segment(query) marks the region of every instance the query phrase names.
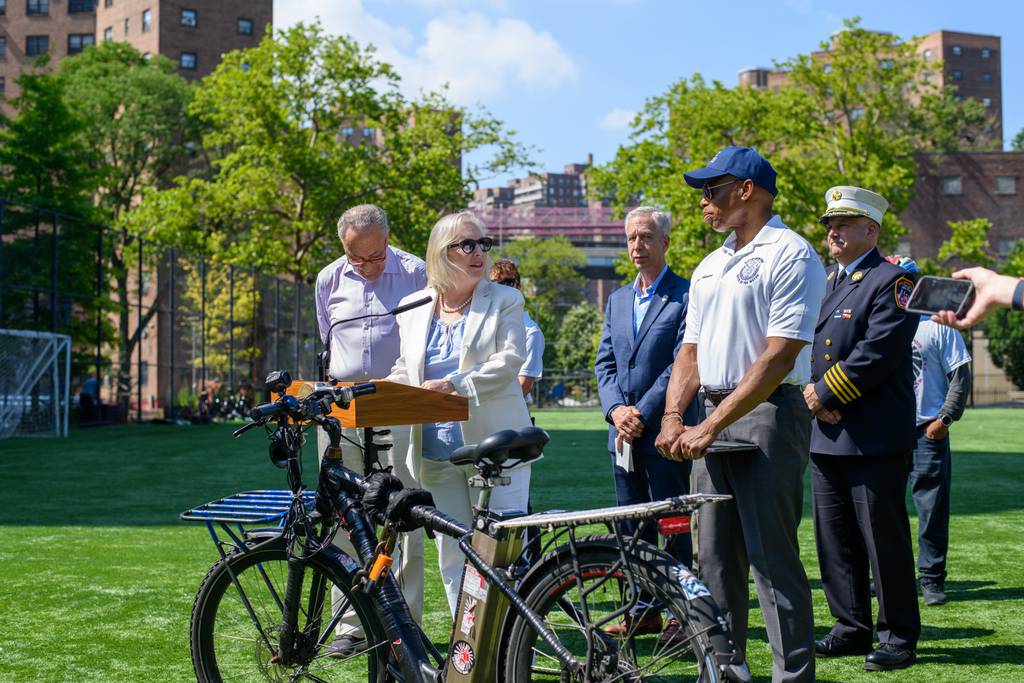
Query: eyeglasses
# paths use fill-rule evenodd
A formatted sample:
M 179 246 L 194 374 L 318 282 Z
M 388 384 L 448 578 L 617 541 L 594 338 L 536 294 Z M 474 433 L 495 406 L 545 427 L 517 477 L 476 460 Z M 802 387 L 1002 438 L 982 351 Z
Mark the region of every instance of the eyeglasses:
M 713 201 L 713 190 L 738 182 L 743 182 L 743 179 L 735 179 L 717 185 L 711 186 L 705 184 L 702 189 L 703 197 L 709 202 Z
M 363 258 L 351 256 L 348 256 L 348 261 L 351 266 L 361 266 L 384 261 L 387 257 L 386 251 L 385 253 L 379 256 L 375 256 Z
M 478 245 L 482 252 L 488 252 L 492 248 L 494 243 L 492 238 L 488 237 L 484 237 L 477 239 L 464 239 L 457 243 L 447 245 L 448 249 L 459 248 L 464 254 L 472 254 Z

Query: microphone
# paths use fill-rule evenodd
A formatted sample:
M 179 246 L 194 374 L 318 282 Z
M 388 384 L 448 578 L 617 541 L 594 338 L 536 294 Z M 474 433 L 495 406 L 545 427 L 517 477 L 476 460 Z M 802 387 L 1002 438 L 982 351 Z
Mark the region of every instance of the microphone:
M 432 297 L 426 296 L 420 299 L 398 306 L 388 311 L 381 313 L 366 314 L 336 321 L 331 324 L 325 337 L 324 349 L 320 354 L 320 381 L 327 381 L 329 377 L 330 353 L 331 334 L 336 326 L 343 324 L 365 319 L 396 315 L 422 306 L 432 302 Z

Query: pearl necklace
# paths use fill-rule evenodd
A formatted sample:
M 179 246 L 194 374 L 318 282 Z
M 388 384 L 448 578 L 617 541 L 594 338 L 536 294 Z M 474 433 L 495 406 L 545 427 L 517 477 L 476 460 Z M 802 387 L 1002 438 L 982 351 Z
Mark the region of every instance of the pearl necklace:
M 441 311 L 447 314 L 453 314 L 458 313 L 465 309 L 470 303 L 473 297 L 472 292 L 469 297 L 459 306 L 449 309 L 445 304 L 446 299 L 444 295 L 441 295 Z

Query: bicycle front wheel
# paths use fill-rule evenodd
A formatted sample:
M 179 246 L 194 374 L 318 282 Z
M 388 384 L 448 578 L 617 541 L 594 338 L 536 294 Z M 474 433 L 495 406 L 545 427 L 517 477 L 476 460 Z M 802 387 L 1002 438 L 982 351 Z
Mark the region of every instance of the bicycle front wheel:
M 193 609 L 190 638 L 193 663 L 199 683 L 219 683 L 223 681 L 365 681 L 379 683 L 387 680 L 388 642 L 379 623 L 368 604 L 360 597 L 354 597 L 347 579 L 326 560 L 316 556 L 309 560 L 304 574 L 292 661 L 285 667 L 278 656 L 285 588 L 288 574 L 288 556 L 283 546 L 273 546 L 232 553 L 214 565 L 201 585 Z M 349 624 L 357 622 L 364 635 L 364 642 L 344 657 L 328 657 L 327 650 L 335 636 L 337 626 L 347 611 Z M 332 587 L 338 588 L 343 599 L 332 601 Z
M 688 681 L 717 682 L 719 675 L 707 628 L 691 617 L 683 582 L 693 577 L 679 572 L 671 558 L 637 549 L 623 564 L 617 549 L 607 544 L 589 545 L 583 540 L 577 552 L 578 568 L 567 550 L 563 547 L 536 580 L 527 583 L 523 597 L 528 607 L 539 615 L 565 648 L 587 666 L 586 681 Z M 567 672 L 552 648 L 541 639 L 526 620 L 515 614 L 505 637 L 505 682 L 512 683 L 583 680 L 581 676 Z M 675 638 L 662 637 L 669 618 L 675 619 L 680 630 Z

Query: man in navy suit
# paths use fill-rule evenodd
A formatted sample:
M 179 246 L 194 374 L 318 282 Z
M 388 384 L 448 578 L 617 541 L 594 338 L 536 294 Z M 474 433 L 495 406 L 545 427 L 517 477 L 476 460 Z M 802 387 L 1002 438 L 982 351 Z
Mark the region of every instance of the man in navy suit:
M 857 186 L 832 187 L 826 195 L 828 207 L 820 221 L 826 226 L 829 249 L 838 264 L 830 270 L 813 343 L 811 381 L 803 395 L 814 417 L 811 438 L 812 486 L 815 535 L 824 592 L 835 622 L 827 635 L 815 643 L 818 657 L 865 655 L 865 670 L 901 669 L 913 664 L 921 626 L 916 591 L 914 559 L 905 495 L 911 456 L 917 441 L 912 346 L 919 318 L 905 311 L 915 281 L 902 268 L 886 261 L 875 247 L 888 202 L 878 194 Z M 877 590 L 877 618 L 873 624 L 868 568 Z M 873 628 L 878 632 L 879 647 L 872 650 Z
M 613 292 L 608 301 L 595 368 L 604 416 L 610 424 L 608 440 L 618 504 L 623 505 L 657 500 L 688 493 L 690 461 L 677 462 L 661 457 L 655 447 L 665 403 L 665 393 L 676 352 L 682 340 L 688 300 L 689 281 L 673 273 L 666 263 L 670 226 L 669 215 L 650 207 L 640 207 L 630 211 L 625 220 L 628 254 L 638 273 L 634 282 Z M 668 537 L 665 549 L 688 567 L 692 562 L 691 535 L 684 533 Z M 661 616 L 650 612 L 636 623 L 614 625 L 605 630 L 640 633 L 661 631 Z M 684 417 L 687 424 L 697 424 L 697 405 L 695 400 L 688 408 Z M 679 626 L 670 621 L 661 640 L 671 643 Z M 645 540 L 657 543 L 656 531 L 651 529 Z

